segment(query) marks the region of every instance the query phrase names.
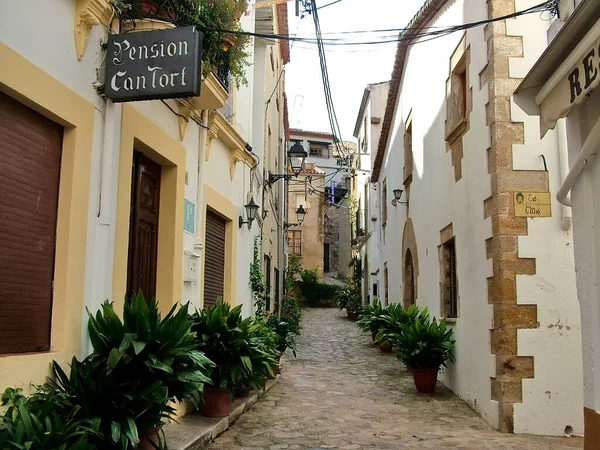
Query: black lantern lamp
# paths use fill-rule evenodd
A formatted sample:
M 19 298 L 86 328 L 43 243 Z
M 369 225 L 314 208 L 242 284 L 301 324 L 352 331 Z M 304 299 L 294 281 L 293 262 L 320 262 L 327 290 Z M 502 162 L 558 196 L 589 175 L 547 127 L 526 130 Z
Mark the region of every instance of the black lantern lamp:
M 302 225 L 306 215 L 306 212 L 302 204 L 296 211 L 298 223 L 300 225 Z
M 290 163 L 290 167 L 294 175 L 297 176 L 304 170 L 305 165 L 305 161 L 308 155 L 308 154 L 300 143 L 296 142 L 290 149 L 287 153 L 288 158 Z M 267 184 L 271 184 L 281 179 L 290 179 L 292 175 L 286 174 L 271 174 L 270 172 Z
M 248 229 L 251 229 L 252 223 L 255 219 L 257 215 L 260 206 L 255 203 L 253 197 L 252 197 L 249 203 L 244 206 L 245 210 L 246 208 L 247 221 L 244 221 L 242 216 L 239 216 L 239 228 L 241 228 L 244 224 L 248 224 Z
M 308 155 L 300 143 L 296 142 L 290 149 L 288 152 L 288 157 L 290 162 L 291 170 L 296 176 L 300 174 L 304 168 L 306 159 Z
M 394 200 L 392 200 L 392 204 L 393 206 L 397 206 L 398 203 L 403 204 L 407 204 L 408 206 L 408 201 L 402 202 L 400 200 L 404 191 L 401 189 L 394 189 L 393 192 L 394 196 Z
M 297 219 L 298 223 L 292 223 L 284 222 L 284 228 L 288 228 L 302 225 L 306 215 L 306 212 L 302 204 L 296 211 Z

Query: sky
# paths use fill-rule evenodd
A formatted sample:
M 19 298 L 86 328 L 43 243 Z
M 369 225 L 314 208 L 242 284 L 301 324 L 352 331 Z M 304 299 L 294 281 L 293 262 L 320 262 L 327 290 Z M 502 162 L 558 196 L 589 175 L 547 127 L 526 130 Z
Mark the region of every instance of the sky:
M 387 43 L 367 46 L 326 47 L 326 56 L 334 106 L 342 134 L 342 140 L 355 140 L 352 135 L 363 93 L 367 84 L 388 81 L 391 75 L 397 43 Z M 327 114 L 317 48 L 315 44 L 296 42 L 291 44 L 291 62 L 286 66 L 285 83 L 290 115 L 290 127 L 308 130 L 331 132 Z M 333 32 L 399 28 L 405 27 L 418 10 L 425 0 L 342 0 L 337 3 L 319 10 L 319 18 L 323 35 Z M 306 15 L 303 19 L 295 16 L 294 0 L 288 3 L 290 35 L 297 34 L 302 37 L 314 37 L 314 24 L 312 15 Z M 327 5 L 333 0 L 317 0 L 317 6 Z

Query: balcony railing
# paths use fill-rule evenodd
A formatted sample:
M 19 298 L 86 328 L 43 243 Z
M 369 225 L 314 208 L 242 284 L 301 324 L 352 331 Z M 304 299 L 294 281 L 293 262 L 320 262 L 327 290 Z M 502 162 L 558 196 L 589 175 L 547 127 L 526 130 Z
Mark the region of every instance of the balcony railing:
M 226 90 L 229 91 L 231 81 L 229 61 L 229 55 L 224 51 L 221 55 L 221 59 L 218 64 L 218 65 L 213 72 L 216 77 Z
M 173 5 L 173 0 L 136 0 L 130 2 L 129 7 L 125 10 L 121 11 L 121 22 L 134 22 L 135 20 L 146 19 L 151 19 L 164 21 L 172 23 L 176 25 L 181 25 L 178 21 L 176 10 Z

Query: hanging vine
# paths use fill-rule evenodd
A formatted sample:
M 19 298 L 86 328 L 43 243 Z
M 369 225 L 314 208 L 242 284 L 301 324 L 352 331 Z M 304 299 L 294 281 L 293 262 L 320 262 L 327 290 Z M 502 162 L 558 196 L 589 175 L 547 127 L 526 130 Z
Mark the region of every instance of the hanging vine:
M 261 267 L 259 241 L 260 237 L 256 236 L 254 239 L 253 260 L 250 265 L 250 279 L 249 283 L 256 310 L 256 317 L 264 317 L 266 314 L 266 290 Z

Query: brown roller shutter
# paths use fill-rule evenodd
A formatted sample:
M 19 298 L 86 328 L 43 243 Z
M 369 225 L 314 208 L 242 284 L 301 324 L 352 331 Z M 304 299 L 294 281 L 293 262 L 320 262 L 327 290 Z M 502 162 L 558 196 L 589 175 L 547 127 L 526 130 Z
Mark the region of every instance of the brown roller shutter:
M 57 213 L 63 131 L 62 127 L 10 97 L 0 92 L 0 354 L 46 351 L 50 349 L 50 341 Z
M 218 297 L 223 297 L 224 293 L 225 250 L 225 239 L 226 221 L 211 211 L 207 211 L 206 224 L 204 278 L 204 307 L 213 306 Z

